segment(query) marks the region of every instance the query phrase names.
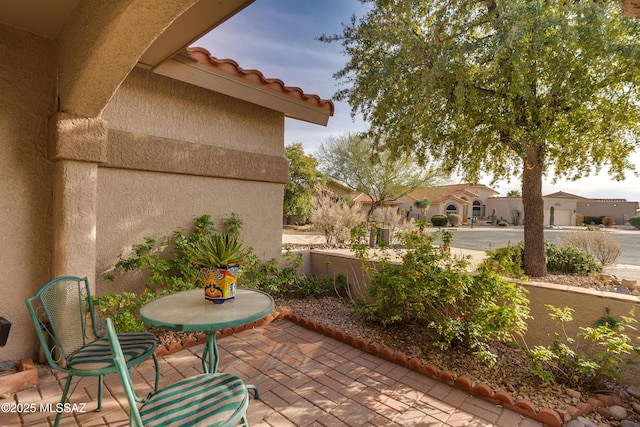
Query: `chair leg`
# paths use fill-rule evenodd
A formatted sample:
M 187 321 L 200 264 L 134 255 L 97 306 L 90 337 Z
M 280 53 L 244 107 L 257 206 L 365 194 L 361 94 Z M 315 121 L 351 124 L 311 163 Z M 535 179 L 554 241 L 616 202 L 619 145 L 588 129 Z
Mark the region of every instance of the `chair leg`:
M 67 394 L 69 390 L 73 376 L 70 374 L 68 374 L 60 403 L 63 407 L 67 400 Z M 54 427 L 58 427 L 59 425 L 60 419 L 63 411 L 56 411 L 56 416 L 54 424 Z
M 246 388 L 249 390 L 253 390 L 254 392 L 254 399 L 256 400 L 260 400 L 259 393 L 257 387 L 254 385 L 246 385 Z
M 154 391 L 156 392 L 158 391 L 159 383 L 159 378 L 160 374 L 159 367 L 159 362 L 156 354 L 155 351 L 152 355 L 154 361 L 155 367 L 155 386 Z
M 102 395 L 103 391 L 104 375 L 100 375 L 99 377 L 98 394 L 98 405 L 96 411 L 99 412 L 102 410 Z

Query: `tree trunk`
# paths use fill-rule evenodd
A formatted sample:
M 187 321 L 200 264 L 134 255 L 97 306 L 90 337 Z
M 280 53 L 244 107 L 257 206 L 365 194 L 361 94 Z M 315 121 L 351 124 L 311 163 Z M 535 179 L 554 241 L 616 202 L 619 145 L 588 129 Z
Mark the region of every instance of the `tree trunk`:
M 524 270 L 525 274 L 531 277 L 540 277 L 546 275 L 547 271 L 546 266 L 546 259 L 544 241 L 544 202 L 542 196 L 542 163 L 535 148 L 529 148 L 524 163 L 522 179 L 522 197 L 524 209 L 524 265 Z

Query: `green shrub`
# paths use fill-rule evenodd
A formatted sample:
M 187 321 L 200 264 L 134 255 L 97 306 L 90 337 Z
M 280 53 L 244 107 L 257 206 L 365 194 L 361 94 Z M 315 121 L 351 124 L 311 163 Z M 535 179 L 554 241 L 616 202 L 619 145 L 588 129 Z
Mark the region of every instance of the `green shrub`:
M 437 333 L 436 346 L 446 349 L 462 343 L 470 346 L 481 359 L 491 363 L 496 356 L 490 352 L 489 343 L 493 340 L 509 341 L 512 335 L 522 333 L 526 328 L 525 320 L 528 316 L 528 301 L 522 288 L 504 279 L 488 269 L 482 269 L 474 278 L 467 273 L 468 259 L 452 256 L 448 250 L 453 233 L 442 231 L 440 246 L 435 245 L 437 237 L 423 230 L 418 232 L 401 234 L 399 237 L 406 250 L 400 265 L 382 261 L 378 268 L 369 275 L 370 284 L 366 291 L 367 299 L 361 306 L 361 313 L 365 320 L 377 322 L 386 325 L 401 325 L 408 322 L 420 322 Z M 369 264 L 369 260 L 363 259 L 363 264 Z
M 601 387 L 604 379 L 618 379 L 622 371 L 626 366 L 635 364 L 634 358 L 640 354 L 640 347 L 632 344 L 631 339 L 626 333 L 626 328 L 634 328 L 629 324 L 636 321 L 631 312 L 629 317 L 624 317 L 619 321 L 610 317 L 604 318 L 593 327 L 579 327 L 580 331 L 575 338 L 566 334 L 564 324 L 573 321 L 572 314 L 574 310 L 568 307 L 558 308 L 551 305 L 546 305 L 552 318 L 561 324 L 563 333 L 556 333 L 554 343 L 548 347 L 538 346 L 530 350 L 529 357 L 532 363 L 532 372 L 546 382 L 551 382 L 555 381 L 571 387 Z
M 547 261 L 547 270 L 551 273 L 560 273 L 567 274 L 586 275 L 592 272 L 602 272 L 602 266 L 597 263 L 591 255 L 579 249 L 569 246 L 561 246 L 545 241 L 545 249 Z M 515 245 L 511 245 L 492 251 L 486 251 L 488 257 L 482 262 L 481 266 L 495 272 L 509 277 L 524 278 L 524 245 L 522 241 Z
M 438 227 L 442 227 L 447 226 L 449 221 L 446 215 L 435 215 L 431 217 L 431 222 L 434 226 Z
M 603 216 L 584 216 L 583 223 L 587 225 L 597 225 L 602 224 Z
M 497 225 L 501 227 L 507 227 L 510 225 L 505 221 L 499 221 Z
M 549 242 L 545 242 L 545 249 L 547 260 L 547 270 L 552 273 L 557 273 L 583 275 L 588 275 L 589 273 L 602 271 L 602 266 L 597 263 L 591 255 L 579 249 L 569 246 L 560 246 Z
M 628 222 L 637 229 L 640 229 L 640 216 L 635 216 L 629 218 Z
M 448 222 L 452 225 L 450 226 L 457 227 L 461 225 L 462 220 L 460 216 L 461 215 L 454 214 L 450 214 L 447 216 Z

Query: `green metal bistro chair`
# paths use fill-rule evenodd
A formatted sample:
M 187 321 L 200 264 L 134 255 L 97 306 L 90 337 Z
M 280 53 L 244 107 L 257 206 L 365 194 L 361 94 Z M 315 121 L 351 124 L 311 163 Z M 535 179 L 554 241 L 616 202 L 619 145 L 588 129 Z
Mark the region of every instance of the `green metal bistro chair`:
M 103 378 L 106 373 L 116 373 L 108 338 L 98 335 L 88 281 L 86 277 L 63 276 L 46 283 L 34 296 L 26 299 L 26 303 L 48 363 L 52 368 L 68 373 L 60 404 L 65 404 L 79 382 L 69 391 L 73 377 L 99 376 L 98 399 L 98 412 L 102 407 Z M 123 347 L 127 366 L 138 365 L 151 356 L 155 364 L 155 390 L 159 386 L 159 364 L 155 353 L 157 342 L 156 337 L 149 333 L 125 333 L 118 335 Z M 57 412 L 54 427 L 58 426 L 62 412 Z
M 246 386 L 242 380 L 236 376 L 225 373 L 206 373 L 183 379 L 152 393 L 144 400 L 138 398 L 133 390 L 133 385 L 118 337 L 115 331 L 112 320 L 108 318 L 106 322 L 109 341 L 117 369 L 123 384 L 130 407 L 130 424 L 137 427 L 150 426 L 233 426 L 241 422 L 243 426 L 248 426 L 246 412 L 248 407 L 249 395 Z M 142 406 L 138 408 L 138 402 L 142 402 Z

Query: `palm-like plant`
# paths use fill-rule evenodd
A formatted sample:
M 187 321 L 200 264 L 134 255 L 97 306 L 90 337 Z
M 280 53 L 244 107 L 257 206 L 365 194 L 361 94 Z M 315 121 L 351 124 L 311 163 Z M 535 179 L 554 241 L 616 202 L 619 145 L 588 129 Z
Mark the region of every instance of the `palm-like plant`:
M 227 233 L 220 234 L 210 234 L 203 236 L 203 238 L 190 248 L 189 253 L 192 262 L 208 267 L 224 268 L 240 264 L 245 260 L 250 253 L 251 248 L 245 248 L 238 238 Z

